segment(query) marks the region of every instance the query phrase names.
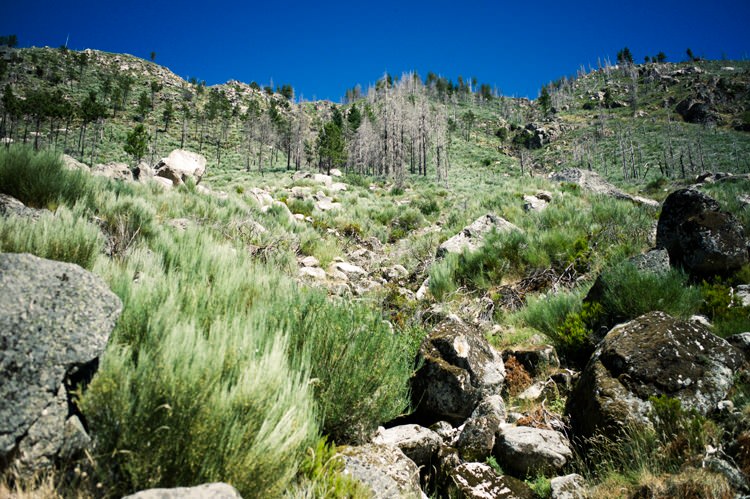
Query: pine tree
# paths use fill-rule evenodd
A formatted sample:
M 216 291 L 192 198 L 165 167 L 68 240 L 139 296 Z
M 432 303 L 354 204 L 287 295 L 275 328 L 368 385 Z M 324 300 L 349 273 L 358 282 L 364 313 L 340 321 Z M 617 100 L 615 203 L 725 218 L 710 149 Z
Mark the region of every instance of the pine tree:
M 538 101 L 538 103 L 541 109 L 543 114 L 545 117 L 549 115 L 551 108 L 551 97 L 548 90 L 546 85 L 542 87 Z
M 146 152 L 149 137 L 143 124 L 138 124 L 135 128 L 128 133 L 124 147 L 124 151 L 133 157 L 135 166 L 137 165 Z

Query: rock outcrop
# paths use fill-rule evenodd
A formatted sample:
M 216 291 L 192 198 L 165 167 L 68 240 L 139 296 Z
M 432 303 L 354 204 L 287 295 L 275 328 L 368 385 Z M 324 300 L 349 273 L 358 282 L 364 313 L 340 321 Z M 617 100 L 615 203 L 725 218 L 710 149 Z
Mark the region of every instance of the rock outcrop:
M 466 250 L 471 251 L 475 250 L 481 245 L 488 234 L 493 230 L 499 233 L 506 233 L 514 230 L 521 231 L 518 227 L 504 219 L 492 213 L 488 213 L 473 222 L 459 233 L 442 243 L 438 248 L 436 256 L 440 258 L 449 253 L 460 253 Z
M 630 322 L 616 326 L 605 337 L 596 349 L 569 398 L 566 407 L 575 437 L 586 438 L 600 432 L 615 436 L 627 423 L 640 424 L 645 423 L 651 408 L 650 397 L 664 395 L 678 399 L 686 410 L 694 410 L 701 414 L 708 414 L 724 398 L 732 385 L 734 372 L 743 364 L 743 354 L 724 340 L 714 335 L 703 325 L 675 319 L 662 312 L 650 312 Z
M 444 420 L 458 425 L 469 417 L 483 398 L 500 393 L 505 376 L 505 370 L 501 355 L 494 349 L 480 333 L 462 324 L 450 321 L 443 321 L 425 339 L 419 349 L 417 364 L 421 366 L 412 379 L 412 399 L 418 413 L 429 422 Z
M 66 424 L 73 430 L 81 424 L 69 409 L 67 388 L 88 375 L 103 351 L 122 307 L 119 298 L 111 292 L 102 280 L 74 264 L 50 261 L 26 254 L 0 254 L 0 337 L 0 401 L 0 462 L 11 464 L 23 474 L 51 464 L 63 447 L 68 454 L 74 451 L 64 439 Z M 72 435 L 78 442 L 87 440 L 73 431 Z
M 8 217 L 11 216 L 16 216 L 34 219 L 38 219 L 43 211 L 25 206 L 24 203 L 13 197 L 5 194 L 0 193 L 0 216 Z
M 160 160 L 154 168 L 156 176 L 166 178 L 172 181 L 175 186 L 181 185 L 190 178 L 198 185 L 206 171 L 206 158 L 200 154 L 180 149 L 172 151 L 169 156 Z
M 122 181 L 133 181 L 134 177 L 127 164 L 115 162 L 104 164 L 97 164 L 91 169 L 91 173 L 96 176 L 101 176 Z
M 574 184 L 578 185 L 583 189 L 595 193 L 619 199 L 627 200 L 638 204 L 653 207 L 658 207 L 659 203 L 654 200 L 638 196 L 631 195 L 619 189 L 604 179 L 597 172 L 574 168 L 569 168 L 550 175 L 550 179 L 554 181 Z

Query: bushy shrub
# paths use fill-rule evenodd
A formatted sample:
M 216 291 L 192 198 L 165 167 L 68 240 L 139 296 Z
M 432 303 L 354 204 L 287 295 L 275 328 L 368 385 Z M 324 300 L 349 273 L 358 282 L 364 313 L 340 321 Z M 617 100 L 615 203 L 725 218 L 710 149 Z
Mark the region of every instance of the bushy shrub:
M 71 206 L 78 200 L 84 197 L 89 192 L 90 175 L 84 172 L 67 170 L 64 165 L 60 156 L 45 152 L 35 152 L 26 147 L 0 148 L 0 192 L 13 196 L 28 206 L 40 208 L 55 208 L 58 204 L 63 202 Z
M 290 198 L 292 199 L 287 199 L 286 203 L 290 211 L 294 214 L 301 214 L 305 216 L 311 216 L 313 212 L 314 208 L 314 204 L 312 200 L 304 200 L 296 198 Z
M 599 301 L 603 309 L 603 326 L 610 327 L 619 322 L 630 320 L 651 311 L 661 311 L 675 317 L 686 318 L 698 311 L 701 301 L 700 291 L 697 287 L 689 285 L 688 277 L 682 270 L 672 269 L 660 273 L 640 271 L 632 264 L 627 262 L 613 267 L 603 273 L 604 291 Z
M 162 331 L 158 347 L 140 350 L 136 357 L 128 347 L 110 347 L 104 357 L 100 369 L 81 402 L 81 407 L 96 437 L 95 454 L 104 478 L 120 493 L 157 486 L 188 485 L 220 480 L 232 483 L 246 497 L 279 496 L 292 479 L 305 448 L 313 442 L 316 428 L 314 405 L 303 366 L 288 364 L 284 335 L 279 335 L 269 345 L 243 323 L 216 323 L 207 333 L 186 321 L 176 321 Z M 166 314 L 176 311 L 163 309 Z
M 59 207 L 56 213 L 45 213 L 36 222 L 20 217 L 0 218 L 0 252 L 29 253 L 44 258 L 78 264 L 82 267 L 88 269 L 92 268 L 97 257 L 102 252 L 104 245 L 104 238 L 97 226 L 78 217 L 70 210 L 64 207 Z

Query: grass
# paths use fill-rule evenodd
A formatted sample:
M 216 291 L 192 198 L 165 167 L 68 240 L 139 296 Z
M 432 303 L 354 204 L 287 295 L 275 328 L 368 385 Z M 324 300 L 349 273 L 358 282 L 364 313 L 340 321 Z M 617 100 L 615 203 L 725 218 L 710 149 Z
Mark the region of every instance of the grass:
M 87 194 L 91 184 L 91 178 L 87 173 L 79 171 L 68 171 L 59 156 L 50 152 L 37 153 L 26 147 L 5 148 L 0 155 L 0 192 L 16 198 L 28 206 L 39 208 L 47 208 L 54 209 L 61 203 L 73 204 Z
M 79 217 L 74 211 L 61 206 L 55 213 L 46 212 L 35 221 L 19 217 L 0 218 L 0 251 L 12 253 L 29 253 L 44 258 L 78 264 L 85 269 L 91 269 L 104 246 L 104 237 L 97 226 Z

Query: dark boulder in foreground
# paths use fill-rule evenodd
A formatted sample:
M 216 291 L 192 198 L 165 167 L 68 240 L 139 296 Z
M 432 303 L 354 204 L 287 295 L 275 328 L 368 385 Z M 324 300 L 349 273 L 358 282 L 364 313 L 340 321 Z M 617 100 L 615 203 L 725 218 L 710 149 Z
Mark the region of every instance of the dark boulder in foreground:
M 732 386 L 734 373 L 743 364 L 743 355 L 726 341 L 714 335 L 703 325 L 673 318 L 662 312 L 651 312 L 627 323 L 616 326 L 608 333 L 596 349 L 568 400 L 566 408 L 575 437 L 586 438 L 598 433 L 614 436 L 628 423 L 640 424 L 645 422 L 651 408 L 650 397 L 663 395 L 678 399 L 684 408 L 704 415 L 715 409 Z
M 105 347 L 122 307 L 120 300 L 101 279 L 76 265 L 48 260 L 25 254 L 0 254 L 0 401 L 0 463 L 3 467 L 12 465 L 23 474 L 37 470 L 52 463 L 59 454 L 75 454 L 75 447 L 88 440 L 77 417 L 71 413 L 66 384 L 70 385 L 94 366 Z

